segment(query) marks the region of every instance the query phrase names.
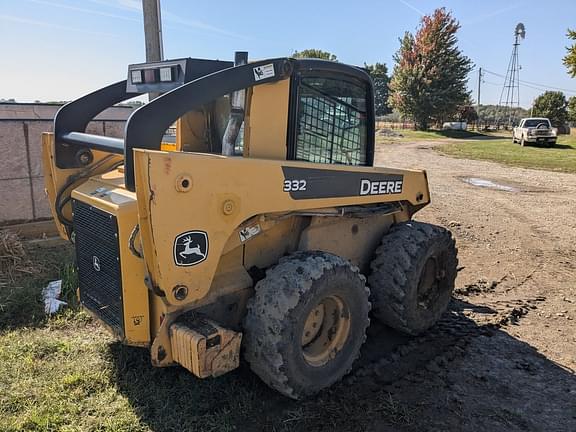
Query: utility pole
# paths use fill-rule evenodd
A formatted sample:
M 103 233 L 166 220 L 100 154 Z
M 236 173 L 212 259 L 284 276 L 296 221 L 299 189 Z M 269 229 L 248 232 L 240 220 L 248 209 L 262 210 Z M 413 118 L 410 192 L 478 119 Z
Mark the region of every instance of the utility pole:
M 478 71 L 478 77 L 477 96 L 477 107 L 481 106 L 480 105 L 481 86 L 482 78 L 482 68 L 480 67 Z
M 146 61 L 150 62 L 163 61 L 163 56 L 162 37 L 160 7 L 160 0 L 142 0 L 143 13 L 146 54 Z
M 146 56 L 146 62 L 157 62 L 163 60 L 162 27 L 161 24 L 160 0 L 142 0 L 145 42 Z M 153 99 L 159 95 L 151 93 L 149 95 L 149 99 Z

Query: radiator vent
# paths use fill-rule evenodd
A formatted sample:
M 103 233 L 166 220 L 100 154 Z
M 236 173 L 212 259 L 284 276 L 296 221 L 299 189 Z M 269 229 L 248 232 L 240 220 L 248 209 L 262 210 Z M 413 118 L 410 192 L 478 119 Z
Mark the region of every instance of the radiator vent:
M 120 337 L 124 336 L 123 306 L 117 220 L 115 216 L 78 200 L 73 200 L 73 216 L 76 252 L 80 289 L 80 301 L 84 306 L 95 314 L 115 331 Z

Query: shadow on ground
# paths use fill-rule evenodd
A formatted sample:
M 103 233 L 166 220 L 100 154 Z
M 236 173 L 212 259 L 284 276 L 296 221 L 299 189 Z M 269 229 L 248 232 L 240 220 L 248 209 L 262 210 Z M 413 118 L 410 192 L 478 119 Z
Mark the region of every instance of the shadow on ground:
M 511 138 L 507 135 L 504 135 L 497 133 L 488 134 L 484 132 L 478 132 L 466 130 L 437 130 L 436 133 L 440 136 L 448 138 L 463 139 L 468 139 L 472 140 L 477 139 L 491 140 Z
M 576 148 L 572 147 L 573 146 L 563 144 L 559 144 L 557 143 L 549 147 L 547 145 L 534 143 L 525 143 L 525 146 L 529 147 L 533 147 L 545 149 L 553 149 L 572 150 L 576 150 Z
M 466 430 L 549 431 L 576 430 L 576 376 L 540 354 L 532 347 L 492 324 L 480 325 L 468 317 L 467 312 L 496 318 L 500 312 L 488 306 L 477 306 L 461 301 L 453 301 L 451 312 L 432 330 L 416 338 L 408 338 L 377 324 L 372 326 L 356 371 L 342 382 L 313 398 L 298 402 L 283 397 L 266 387 L 244 364 L 240 369 L 216 379 L 199 380 L 182 368 L 157 369 L 150 366 L 148 351 L 112 344 L 109 354 L 114 364 L 117 387 L 129 400 L 143 423 L 158 432 L 196 430 L 236 430 L 379 431 Z

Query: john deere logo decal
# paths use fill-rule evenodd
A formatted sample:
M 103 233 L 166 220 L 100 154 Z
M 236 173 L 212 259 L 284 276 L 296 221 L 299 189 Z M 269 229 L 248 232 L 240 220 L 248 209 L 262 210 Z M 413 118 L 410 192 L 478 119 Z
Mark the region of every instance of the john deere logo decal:
M 206 233 L 202 231 L 189 231 L 176 236 L 174 243 L 174 261 L 177 266 L 192 266 L 200 263 L 207 258 L 208 250 L 208 238 Z
M 101 269 L 100 260 L 97 256 L 94 256 L 92 257 L 93 267 L 96 272 L 100 272 Z

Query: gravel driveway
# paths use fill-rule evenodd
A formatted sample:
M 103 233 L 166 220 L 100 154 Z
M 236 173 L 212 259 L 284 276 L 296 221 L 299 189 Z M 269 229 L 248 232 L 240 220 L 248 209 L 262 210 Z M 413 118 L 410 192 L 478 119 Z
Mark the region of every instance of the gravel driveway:
M 447 329 L 442 335 L 431 336 L 431 343 L 416 343 L 413 351 L 434 350 L 434 345 L 441 346 L 449 333 L 460 333 L 430 361 L 430 354 L 423 366 L 398 379 L 386 378 L 385 366 L 374 371 L 390 388 L 391 393 L 402 402 L 417 407 L 418 422 L 389 430 L 484 430 L 576 431 L 576 231 L 576 175 L 511 167 L 490 162 L 456 159 L 441 155 L 432 148 L 440 142 L 422 142 L 382 145 L 376 151 L 376 165 L 427 169 L 433 203 L 416 215 L 416 219 L 449 227 L 456 237 L 461 268 L 457 281 L 457 294 L 452 309 L 460 315 L 460 330 Z M 387 430 L 389 423 L 375 421 L 374 430 Z M 411 362 L 409 354 L 402 362 Z

